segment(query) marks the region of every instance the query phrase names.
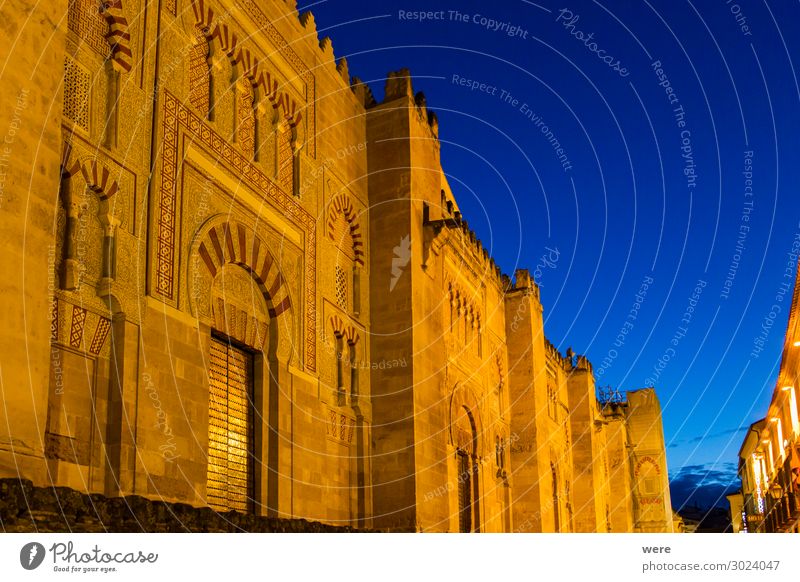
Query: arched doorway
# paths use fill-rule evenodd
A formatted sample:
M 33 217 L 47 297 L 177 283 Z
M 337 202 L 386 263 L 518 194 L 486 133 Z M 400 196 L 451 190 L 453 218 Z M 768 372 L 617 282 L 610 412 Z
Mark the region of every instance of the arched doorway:
M 257 491 L 257 476 L 262 475 L 265 462 L 263 440 L 269 438 L 262 429 L 264 417 L 270 414 L 270 399 L 264 388 L 264 379 L 270 380 L 274 372 L 274 318 L 269 317 L 269 306 L 249 271 L 238 264 L 226 263 L 219 268 L 211 286 L 211 336 L 209 344 L 208 374 L 209 380 L 207 498 L 209 506 L 220 511 L 235 510 L 245 512 L 255 512 L 260 500 Z
M 231 509 L 269 515 L 278 509 L 279 425 L 279 357 L 282 366 L 291 356 L 292 341 L 285 341 L 282 350 L 280 337 L 294 338 L 293 316 L 288 286 L 266 242 L 257 236 L 253 230 L 238 222 L 217 218 L 210 221 L 197 235 L 189 265 L 189 297 L 193 312 L 201 322 L 201 329 L 209 334 L 208 364 L 209 386 L 207 502 L 212 508 L 224 511 Z
M 561 529 L 558 488 L 558 470 L 556 465 L 550 462 L 552 489 L 552 498 L 554 522 L 554 533 L 560 533 Z
M 465 533 L 472 532 L 480 532 L 480 497 L 478 452 L 478 433 L 475 419 L 471 411 L 465 404 L 458 408 L 456 417 L 453 423 L 453 435 L 456 446 L 456 453 L 458 469 L 458 510 L 459 532 Z

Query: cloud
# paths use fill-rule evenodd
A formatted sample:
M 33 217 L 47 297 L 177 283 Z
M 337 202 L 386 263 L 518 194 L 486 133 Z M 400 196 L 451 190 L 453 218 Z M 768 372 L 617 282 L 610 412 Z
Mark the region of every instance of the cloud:
M 712 464 L 690 465 L 682 467 L 671 476 L 670 483 L 670 489 L 673 507 L 679 511 L 682 507 L 695 506 L 703 508 L 720 507 L 727 507 L 726 495 L 739 489 L 740 485 L 736 463 L 725 463 L 721 464 Z
M 709 434 L 698 436 L 687 440 L 685 444 L 694 444 L 708 440 L 729 436 L 747 431 L 750 426 L 741 426 L 741 427 L 729 429 Z
M 741 427 L 727 429 L 713 433 L 709 433 L 686 439 L 673 440 L 668 446 L 668 448 L 676 448 L 685 445 L 689 445 L 696 444 L 715 439 L 730 436 L 747 431 L 750 426 L 739 426 Z

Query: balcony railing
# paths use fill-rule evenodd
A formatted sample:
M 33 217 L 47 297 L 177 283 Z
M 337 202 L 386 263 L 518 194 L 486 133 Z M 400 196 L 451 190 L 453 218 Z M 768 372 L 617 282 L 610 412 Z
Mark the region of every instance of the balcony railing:
M 775 484 L 779 485 L 781 494 L 780 498 L 776 499 L 770 494 L 767 495 L 767 510 L 764 522 L 764 531 L 774 533 L 787 531 L 795 524 L 800 516 L 800 496 L 794 491 L 791 476 L 791 468 L 790 462 L 788 458 L 775 475 L 769 492 L 778 490 Z

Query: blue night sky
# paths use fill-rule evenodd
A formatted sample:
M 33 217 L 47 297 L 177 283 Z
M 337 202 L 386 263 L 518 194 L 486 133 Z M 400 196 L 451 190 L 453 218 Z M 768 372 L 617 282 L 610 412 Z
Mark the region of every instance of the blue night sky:
M 568 346 L 592 359 L 598 384 L 633 389 L 654 383 L 663 407 L 674 506 L 679 507 L 696 486 L 702 486 L 692 502 L 715 504 L 734 477 L 737 452 L 746 426 L 764 415 L 776 378 L 789 307 L 794 271 L 793 243 L 800 232 L 799 176 L 800 90 L 794 64 L 800 65 L 800 42 L 790 29 L 800 18 L 800 4 L 793 2 L 651 0 L 555 3 L 550 0 L 489 2 L 385 1 L 374 3 L 323 1 L 298 5 L 314 12 L 320 37 L 331 36 L 337 58 L 347 56 L 350 73 L 370 84 L 377 99 L 382 99 L 385 75 L 406 66 L 439 119 L 443 164 L 464 215 L 506 274 L 528 267 L 541 284 L 548 337 L 564 352 Z M 439 20 L 411 20 L 408 12 L 440 10 Z M 553 138 L 564 148 L 561 161 L 554 148 Z M 500 23 L 495 31 L 483 17 Z

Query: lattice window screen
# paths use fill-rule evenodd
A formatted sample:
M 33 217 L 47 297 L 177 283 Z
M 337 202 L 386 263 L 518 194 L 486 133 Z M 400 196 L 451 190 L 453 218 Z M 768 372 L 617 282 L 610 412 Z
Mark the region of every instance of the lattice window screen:
M 342 309 L 347 310 L 348 306 L 347 296 L 348 298 L 347 287 L 347 276 L 342 266 L 336 265 L 335 276 L 335 285 L 336 299 L 338 304 Z
M 64 79 L 63 112 L 65 116 L 73 121 L 82 128 L 88 130 L 89 124 L 89 98 L 90 74 L 70 58 L 66 58 L 64 65 Z
M 253 432 L 252 411 L 249 396 L 252 392 L 252 356 L 222 341 L 212 339 L 210 356 L 209 433 L 207 495 L 209 506 L 219 510 L 235 510 L 249 512 L 252 506 L 252 452 Z

